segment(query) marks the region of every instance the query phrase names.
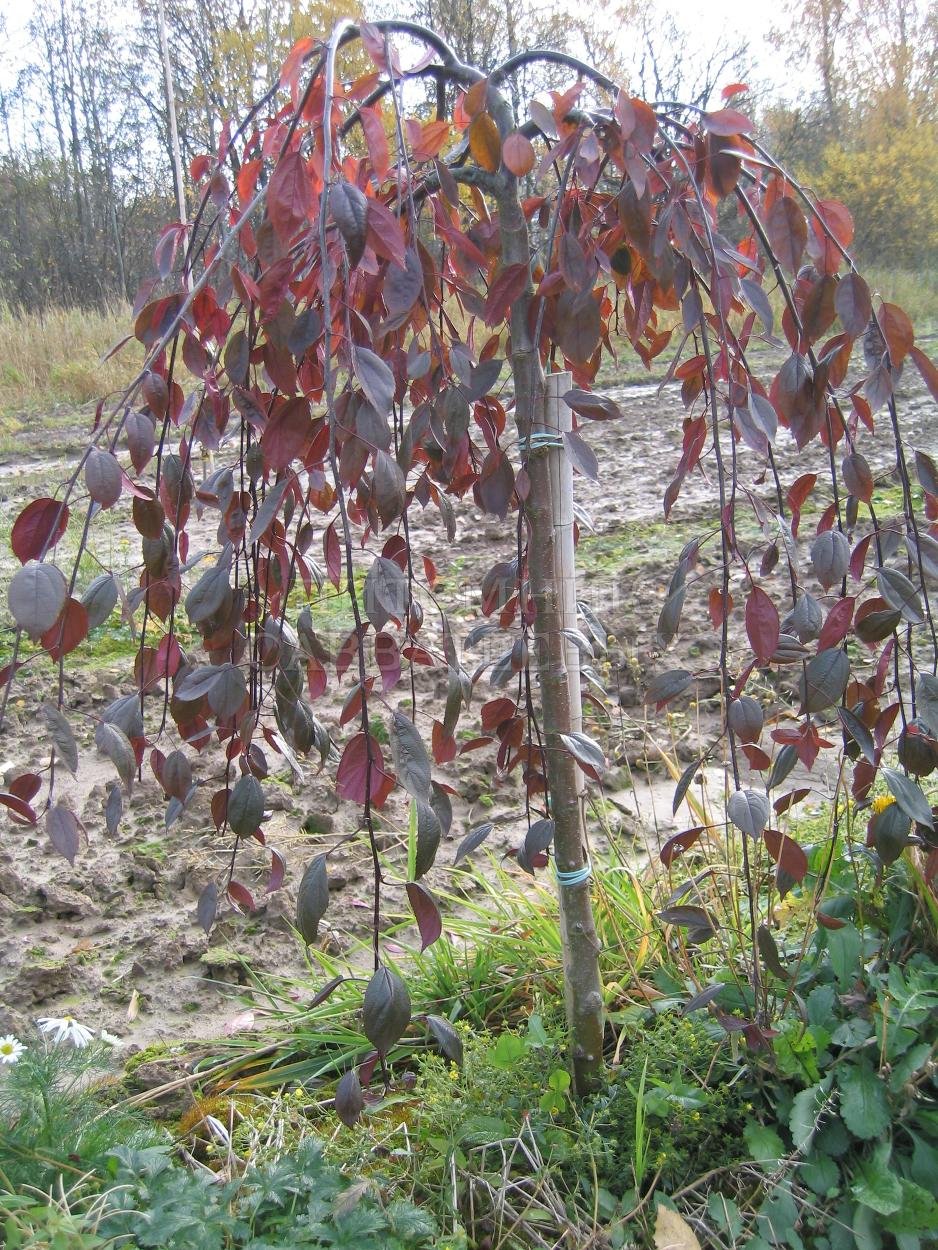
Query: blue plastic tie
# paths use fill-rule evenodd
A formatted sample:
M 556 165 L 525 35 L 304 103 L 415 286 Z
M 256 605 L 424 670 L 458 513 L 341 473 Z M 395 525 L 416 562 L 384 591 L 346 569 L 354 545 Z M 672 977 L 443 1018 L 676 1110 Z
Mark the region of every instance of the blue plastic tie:
M 555 873 L 558 884 L 562 887 L 570 888 L 584 883 L 589 880 L 592 875 L 592 865 L 588 858 L 586 864 L 580 869 L 565 872 L 556 867 L 556 860 L 555 863 Z
M 528 451 L 531 453 L 552 448 L 563 449 L 565 445 L 562 435 L 549 429 L 540 429 L 532 432 L 528 441 Z

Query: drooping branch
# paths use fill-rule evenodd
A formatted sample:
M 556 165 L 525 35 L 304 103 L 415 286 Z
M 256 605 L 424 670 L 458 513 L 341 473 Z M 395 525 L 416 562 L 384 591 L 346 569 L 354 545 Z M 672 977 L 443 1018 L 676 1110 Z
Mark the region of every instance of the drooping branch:
M 518 53 L 504 61 L 491 72 L 488 79 L 493 87 L 498 87 L 505 79 L 522 70 L 537 65 L 552 64 L 572 69 L 580 76 L 587 79 L 609 93 L 616 93 L 619 88 L 614 81 L 587 63 L 569 53 L 553 49 L 537 49 Z

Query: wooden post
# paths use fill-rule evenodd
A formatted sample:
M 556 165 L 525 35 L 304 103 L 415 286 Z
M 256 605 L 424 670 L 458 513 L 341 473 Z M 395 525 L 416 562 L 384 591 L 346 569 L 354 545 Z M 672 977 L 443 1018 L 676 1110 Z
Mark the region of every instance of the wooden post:
M 564 630 L 577 629 L 575 552 L 574 537 L 574 480 L 572 463 L 564 448 L 558 445 L 550 447 L 547 453 L 550 473 L 554 537 L 554 575 L 559 591 L 561 626 Z M 546 376 L 544 429 L 555 433 L 559 439 L 573 428 L 572 411 L 561 397 L 573 387 L 572 376 L 569 372 L 554 372 Z M 569 696 L 571 732 L 582 732 L 582 707 L 580 677 L 580 650 L 570 637 L 563 638 Z M 578 793 L 582 795 L 584 784 L 582 771 L 577 767 Z
M 563 427 L 571 428 L 572 416 L 560 397 L 570 388 L 570 374 L 548 375 L 541 390 L 539 421 L 532 422 L 532 445 L 528 462 L 531 488 L 528 510 L 530 528 L 529 577 L 537 613 L 535 625 L 539 681 L 547 750 L 548 780 L 554 829 L 554 861 L 557 874 L 567 1020 L 570 1031 L 575 1088 L 581 1096 L 598 1087 L 602 1075 L 603 1021 L 598 942 L 593 918 L 584 820 L 583 775 L 559 736 L 582 730 L 582 713 L 578 648 L 562 631 L 576 625 L 576 601 L 573 532 L 573 493 L 572 468 L 562 438 Z

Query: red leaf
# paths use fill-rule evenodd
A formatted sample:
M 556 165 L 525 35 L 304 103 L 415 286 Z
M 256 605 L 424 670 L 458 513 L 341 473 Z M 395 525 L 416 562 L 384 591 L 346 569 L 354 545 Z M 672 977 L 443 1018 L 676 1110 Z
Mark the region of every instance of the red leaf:
M 489 733 L 493 732 L 506 721 L 513 718 L 517 711 L 517 706 L 514 700 L 507 698 L 498 698 L 483 705 L 481 711 L 481 721 L 483 730 Z
M 501 449 L 497 448 L 487 455 L 482 467 L 476 488 L 476 493 L 480 503 L 484 510 L 504 520 L 508 513 L 514 489 L 514 473 L 510 462 Z
M 793 511 L 799 511 L 815 485 L 817 480 L 817 473 L 806 473 L 798 478 L 789 489 L 786 496 L 788 505 Z
M 747 634 L 757 658 L 763 664 L 768 662 L 777 649 L 780 631 L 779 613 L 769 596 L 759 587 L 754 587 L 747 598 L 745 614 Z
M 34 825 L 38 819 L 34 810 L 26 800 L 10 792 L 0 791 L 0 804 L 8 808 L 17 819 L 28 825 Z
M 88 635 L 89 627 L 87 611 L 81 602 L 70 597 L 66 602 L 56 623 L 42 635 L 41 644 L 50 656 L 55 661 L 75 650 Z
M 65 504 L 50 498 L 44 497 L 32 501 L 22 510 L 14 523 L 10 538 L 11 549 L 23 565 L 31 560 L 40 560 L 61 538 L 68 524 L 69 510 Z
M 534 148 L 529 139 L 521 131 L 515 131 L 507 136 L 502 147 L 502 160 L 506 168 L 517 177 L 522 177 L 531 172 L 536 164 L 536 156 Z
M 818 641 L 818 653 L 836 646 L 845 638 L 850 626 L 853 616 L 855 601 L 853 597 L 847 597 L 838 601 L 831 609 L 821 631 Z
M 712 626 L 715 629 L 721 628 L 725 616 L 723 591 L 719 588 L 713 586 L 708 593 L 708 610 Z M 729 609 L 732 610 L 732 600 L 730 598 Z
M 430 892 L 420 882 L 407 882 L 405 888 L 416 919 L 422 942 L 421 951 L 425 950 L 442 935 L 442 921 L 439 907 Z
M 267 204 L 268 215 L 283 243 L 288 244 L 302 226 L 306 224 L 311 213 L 313 200 L 309 175 L 299 151 L 295 150 L 284 155 L 278 163 L 271 177 L 268 189 Z
M 670 868 L 675 858 L 694 845 L 707 830 L 707 826 L 699 826 L 678 833 L 671 836 L 662 844 L 660 851 L 660 858 L 665 867 Z
M 763 832 L 763 839 L 773 859 L 785 873 L 799 883 L 804 879 L 808 869 L 808 862 L 805 852 L 794 840 L 776 830 L 767 828 Z
M 238 907 L 252 913 L 257 910 L 257 906 L 252 894 L 245 886 L 235 880 L 229 882 L 227 891 L 229 899 Z
M 307 685 L 310 699 L 314 700 L 320 697 L 328 687 L 328 675 L 324 666 L 318 659 L 311 657 L 307 661 Z
M 749 132 L 753 129 L 753 123 L 747 116 L 734 109 L 723 109 L 708 113 L 704 113 L 701 118 L 701 123 L 704 128 L 715 134 L 726 136 Z
M 791 807 L 802 801 L 809 796 L 811 792 L 809 788 L 799 788 L 782 796 L 774 802 L 773 807 L 777 815 L 781 815 Z
M 285 876 L 286 862 L 281 853 L 274 848 L 270 848 L 271 852 L 271 872 L 264 893 L 269 895 L 282 887 Z
M 36 773 L 24 773 L 14 778 L 9 784 L 9 792 L 24 802 L 30 802 L 40 790 L 42 783 L 41 779 Z
M 388 141 L 383 122 L 382 112 L 380 104 L 373 107 L 363 107 L 358 111 L 362 128 L 374 170 L 380 183 L 385 179 L 389 171 L 390 165 Z
M 367 241 L 379 256 L 383 256 L 403 268 L 406 263 L 406 244 L 399 220 L 380 200 L 371 199 L 368 206 L 367 221 Z
M 129 413 L 126 419 L 124 429 L 127 445 L 132 464 L 137 472 L 141 473 L 151 458 L 155 447 L 155 426 L 153 418 L 145 413 Z
M 846 333 L 855 339 L 864 332 L 868 324 L 872 311 L 872 304 L 869 287 L 859 274 L 851 272 L 843 277 L 837 285 L 835 300 L 836 309 Z
M 385 772 L 384 762 L 379 743 L 373 736 L 359 731 L 346 745 L 336 774 L 336 792 L 339 797 L 361 804 L 365 803 L 367 797 L 373 806 L 379 807 L 383 804 L 394 785 L 394 777 Z
M 381 632 L 376 635 L 375 642 L 375 658 L 381 674 L 383 693 L 387 693 L 395 687 L 401 678 L 401 658 L 399 649 L 395 640 L 389 633 Z
M 912 346 L 910 350 L 910 354 L 933 399 L 938 403 L 938 369 L 933 363 L 919 348 Z
M 408 136 L 411 140 L 413 156 L 418 160 L 431 159 L 439 154 L 449 139 L 451 128 L 450 123 L 443 121 L 428 122 L 422 125 L 419 121 L 409 119 L 407 123 Z
M 529 267 L 525 264 L 516 264 L 509 266 L 501 271 L 491 284 L 485 304 L 483 320 L 487 326 L 495 326 L 505 319 L 512 303 L 522 294 L 529 279 Z
M 775 202 L 769 213 L 766 228 L 772 248 L 781 264 L 791 272 L 796 274 L 800 266 L 802 256 L 807 242 L 808 232 L 804 215 L 798 205 L 791 197 L 783 196 Z
M 261 438 L 261 446 L 266 464 L 276 471 L 287 468 L 294 459 L 300 458 L 311 438 L 314 430 L 308 401 L 302 398 L 294 398 L 275 407 Z
M 852 579 L 857 582 L 861 581 L 869 547 L 872 539 L 872 534 L 867 534 L 855 547 L 851 555 L 849 569 Z
M 905 311 L 897 305 L 883 302 L 877 316 L 877 320 L 888 347 L 891 361 L 894 366 L 900 365 L 913 347 L 915 335 L 912 323 Z
M 458 751 L 456 741 L 451 735 L 447 734 L 441 722 L 434 720 L 432 730 L 432 739 L 431 743 L 433 758 L 439 766 L 450 762 L 455 759 Z

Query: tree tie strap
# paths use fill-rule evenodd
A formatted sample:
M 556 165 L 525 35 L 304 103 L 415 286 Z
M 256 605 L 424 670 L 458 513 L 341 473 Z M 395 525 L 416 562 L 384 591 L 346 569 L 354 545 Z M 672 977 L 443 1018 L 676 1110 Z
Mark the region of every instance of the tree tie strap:
M 562 887 L 571 888 L 587 882 L 592 875 L 592 864 L 588 857 L 585 865 L 578 869 L 570 871 L 563 871 L 556 867 L 555 859 L 555 874 L 558 884 Z
M 539 451 L 551 449 L 564 449 L 564 442 L 562 434 L 549 429 L 540 429 L 531 432 L 527 444 L 528 455 Z

